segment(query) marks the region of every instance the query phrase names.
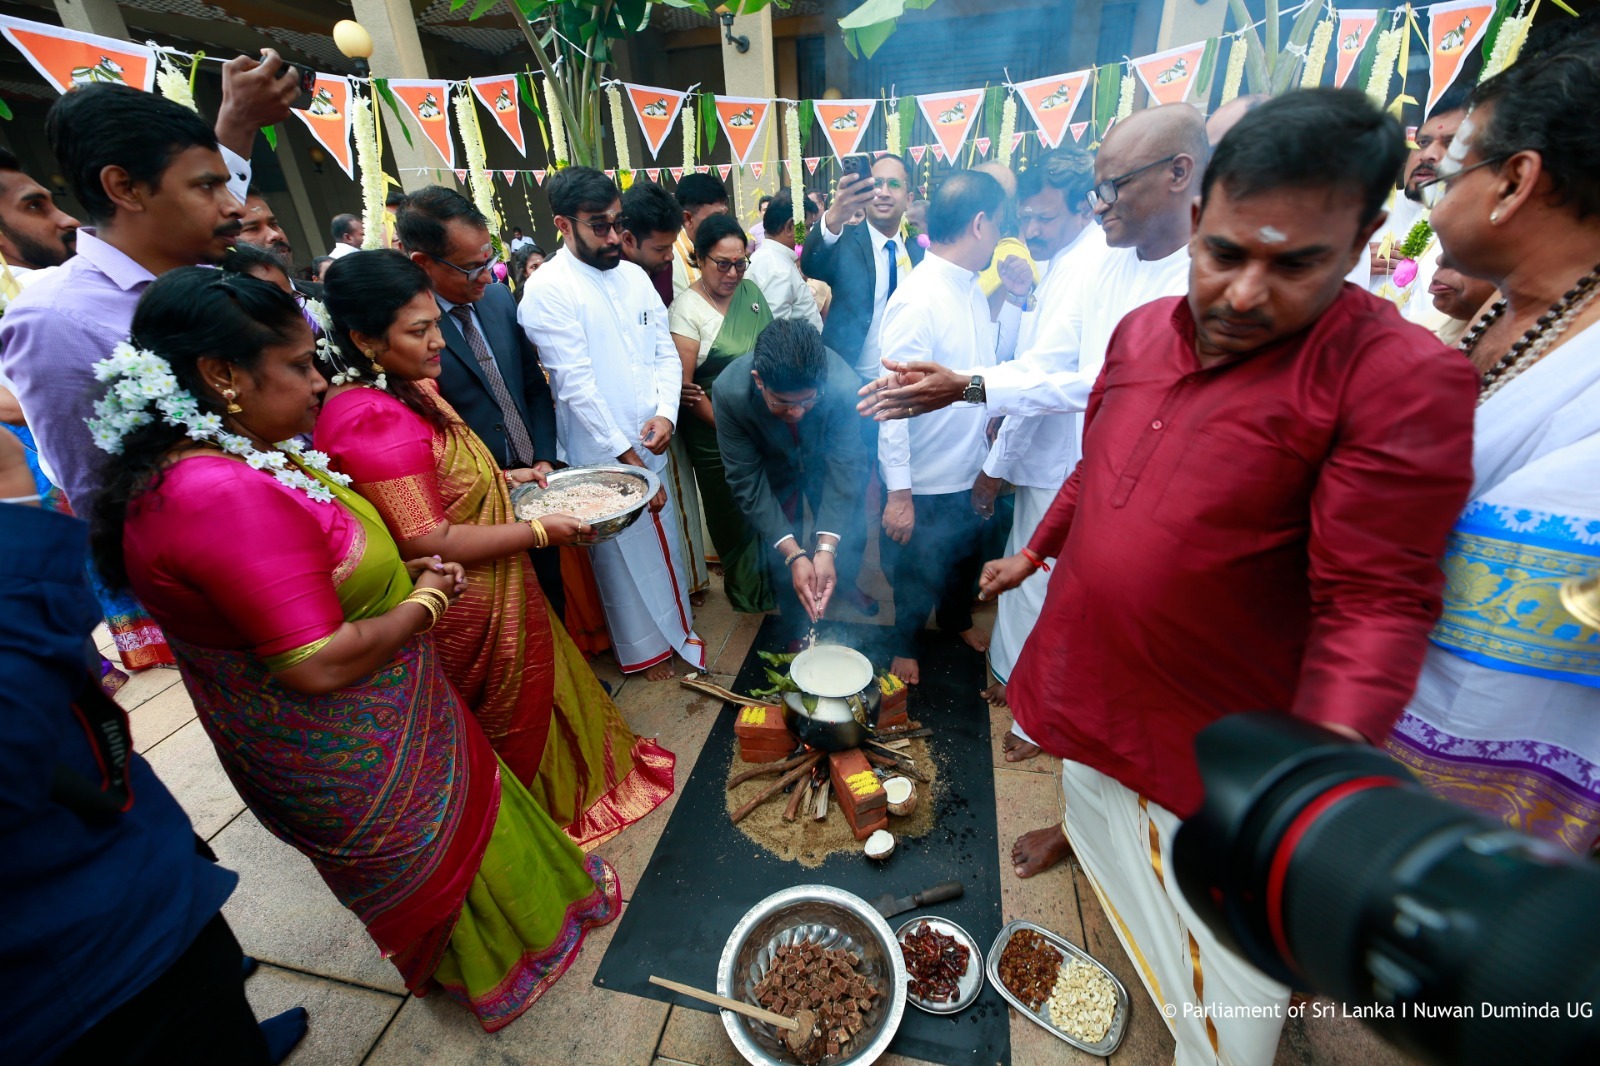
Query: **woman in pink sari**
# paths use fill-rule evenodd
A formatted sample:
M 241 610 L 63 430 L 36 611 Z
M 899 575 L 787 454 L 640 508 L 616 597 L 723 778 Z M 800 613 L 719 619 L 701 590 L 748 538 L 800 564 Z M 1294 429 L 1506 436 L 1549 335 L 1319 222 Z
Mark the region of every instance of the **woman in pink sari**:
M 96 368 L 110 386 L 91 423 L 97 443 L 111 454 L 95 509 L 95 559 L 109 583 L 135 591 L 167 632 L 197 714 L 236 789 L 265 827 L 305 855 L 419 996 L 441 986 L 492 1031 L 517 1017 L 566 971 L 589 928 L 610 921 L 620 907 L 620 886 L 610 866 L 579 851 L 503 766 L 444 676 L 428 630 L 445 614 L 464 577 L 459 565 L 426 558 L 406 563 L 375 511 L 327 469 L 326 457 L 292 442 L 312 428 L 325 384 L 313 364 L 313 336 L 293 298 L 269 283 L 216 270 L 182 267 L 151 283 L 133 318 L 133 340 Z
M 534 479 L 533 470 L 502 471 L 482 442 L 438 393 L 434 384 L 444 343 L 438 324 L 441 314 L 424 271 L 401 253 L 385 250 L 347 255 L 329 269 L 324 289 L 333 345 L 321 348 L 324 371 L 334 381 L 316 426 L 315 443 L 381 515 L 391 534 L 409 556 L 442 555 L 467 567 L 468 591 L 433 633 L 443 667 L 500 757 L 567 835 L 587 851 L 658 807 L 673 790 L 673 755 L 652 740 L 635 736 L 542 596 L 527 551 L 541 545 L 539 532 L 513 515 L 506 481 Z M 543 518 L 543 536 L 549 544 L 570 544 L 584 526 L 570 515 Z

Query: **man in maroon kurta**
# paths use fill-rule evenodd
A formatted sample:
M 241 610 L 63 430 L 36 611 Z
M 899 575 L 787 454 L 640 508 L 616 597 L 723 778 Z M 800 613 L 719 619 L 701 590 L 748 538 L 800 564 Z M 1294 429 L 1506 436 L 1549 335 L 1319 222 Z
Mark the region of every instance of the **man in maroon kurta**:
M 1405 708 L 1439 607 L 1443 543 L 1469 491 L 1476 378 L 1470 366 L 1384 302 L 1341 280 L 1365 249 L 1405 152 L 1398 127 L 1357 93 L 1320 89 L 1271 100 L 1243 118 L 1217 149 L 1196 208 L 1189 295 L 1147 303 L 1121 320 L 1087 410 L 1082 458 L 1023 553 L 986 568 L 985 595 L 1010 587 L 1048 558 L 1056 559 L 1041 619 L 1019 657 L 1008 693 L 1018 721 L 1044 749 L 1063 758 L 1067 835 L 1155 996 L 1177 1006 L 1178 1061 L 1270 1061 L 1281 1019 L 1228 1020 L 1188 1012 L 1185 1005 L 1277 1002 L 1288 995 L 1212 940 L 1164 878 L 1171 832 L 1202 800 L 1192 738 L 1206 724 L 1228 714 L 1260 709 L 1294 714 L 1379 743 Z

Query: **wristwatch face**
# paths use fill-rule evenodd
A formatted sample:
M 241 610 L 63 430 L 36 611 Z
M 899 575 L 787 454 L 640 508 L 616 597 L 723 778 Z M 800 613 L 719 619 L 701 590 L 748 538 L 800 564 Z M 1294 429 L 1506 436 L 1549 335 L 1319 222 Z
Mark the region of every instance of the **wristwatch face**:
M 971 403 L 985 403 L 986 394 L 982 377 L 975 375 L 963 393 L 963 401 Z

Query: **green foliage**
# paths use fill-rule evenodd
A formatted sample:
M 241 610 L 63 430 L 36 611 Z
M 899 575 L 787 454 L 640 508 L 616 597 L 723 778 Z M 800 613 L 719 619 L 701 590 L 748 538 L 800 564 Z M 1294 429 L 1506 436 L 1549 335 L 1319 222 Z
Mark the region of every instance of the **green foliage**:
M 1376 42 L 1381 33 L 1388 28 L 1391 14 L 1389 9 L 1379 10 L 1377 20 L 1363 48 L 1347 86 L 1359 89 L 1364 91 L 1370 78 L 1376 54 Z
M 1318 21 L 1329 6 L 1329 0 L 1311 0 L 1300 11 L 1292 25 L 1287 42 L 1280 48 L 1281 14 L 1278 0 L 1266 0 L 1264 21 L 1265 41 L 1256 31 L 1244 0 L 1229 0 L 1230 9 L 1238 25 L 1244 27 L 1243 36 L 1247 48 L 1246 79 L 1249 92 L 1277 95 L 1287 91 L 1293 86 L 1304 62 L 1304 53 Z
M 1481 52 L 1484 62 L 1488 63 L 1492 56 L 1501 25 L 1507 17 L 1515 16 L 1520 0 L 1498 0 L 1495 11 L 1489 21 L 1481 43 Z
M 698 97 L 699 112 L 698 130 L 701 146 L 698 154 L 703 162 L 705 156 L 714 151 L 720 129 L 715 104 L 715 98 L 710 94 L 703 94 Z
M 371 82 L 372 86 L 386 106 L 390 109 L 396 120 L 395 124 L 399 127 L 408 145 L 412 145 L 412 138 L 407 125 L 403 117 L 403 113 L 388 84 L 388 79 L 380 78 L 373 78 Z
M 797 124 L 800 140 L 803 145 L 810 135 L 815 123 L 815 111 L 814 100 L 801 100 L 797 106 Z
M 1398 258 L 1416 260 L 1426 251 L 1433 236 L 1433 231 L 1428 221 L 1423 219 L 1416 222 L 1400 245 L 1397 254 Z
M 1196 75 L 1188 95 L 1191 101 L 1205 109 L 1210 98 L 1213 79 L 1220 49 L 1220 38 L 1213 38 L 1208 40 L 1198 66 Z
M 1098 67 L 1095 72 L 1093 94 L 1093 112 L 1097 139 L 1102 139 L 1116 114 L 1119 100 L 1121 78 L 1123 73 L 1122 64 L 1115 62 L 1111 62 Z
M 935 0 L 867 0 L 838 21 L 844 36 L 845 48 L 856 58 L 870 58 L 893 32 L 900 17 L 909 9 L 920 10 L 930 6 Z

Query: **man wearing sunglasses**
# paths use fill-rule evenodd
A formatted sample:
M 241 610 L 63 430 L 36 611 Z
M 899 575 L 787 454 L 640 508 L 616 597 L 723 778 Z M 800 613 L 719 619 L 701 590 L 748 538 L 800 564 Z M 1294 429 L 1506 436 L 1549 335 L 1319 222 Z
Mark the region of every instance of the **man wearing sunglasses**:
M 662 488 L 649 503 L 648 513 L 616 537 L 590 549 L 617 663 L 626 672 L 645 672 L 650 681 L 671 678 L 675 652 L 696 670 L 705 670 L 705 645 L 694 631 L 675 493 L 669 491 L 668 452 L 680 406 L 683 366 L 670 332 L 666 307 L 643 269 L 624 259 L 621 199 L 616 185 L 600 171 L 585 167 L 568 167 L 546 182 L 546 190 L 564 246 L 526 282 L 518 313 L 519 322 L 540 353 L 557 399 L 557 432 L 566 460 L 576 466 L 623 464 L 646 468 L 662 477 Z

